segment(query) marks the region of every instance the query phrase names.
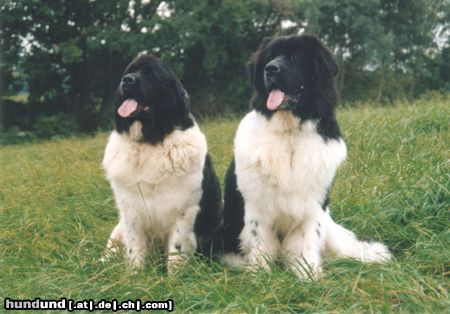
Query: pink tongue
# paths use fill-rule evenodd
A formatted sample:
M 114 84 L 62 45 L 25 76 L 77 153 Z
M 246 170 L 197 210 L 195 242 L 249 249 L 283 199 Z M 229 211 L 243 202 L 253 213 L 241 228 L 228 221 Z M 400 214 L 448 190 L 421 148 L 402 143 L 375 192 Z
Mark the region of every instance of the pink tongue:
M 118 110 L 118 114 L 122 117 L 125 118 L 132 114 L 137 108 L 137 102 L 133 99 L 126 99 L 119 108 Z
M 282 91 L 278 90 L 272 90 L 269 95 L 267 102 L 267 108 L 271 110 L 275 110 L 280 106 L 282 102 L 284 97 L 284 93 Z

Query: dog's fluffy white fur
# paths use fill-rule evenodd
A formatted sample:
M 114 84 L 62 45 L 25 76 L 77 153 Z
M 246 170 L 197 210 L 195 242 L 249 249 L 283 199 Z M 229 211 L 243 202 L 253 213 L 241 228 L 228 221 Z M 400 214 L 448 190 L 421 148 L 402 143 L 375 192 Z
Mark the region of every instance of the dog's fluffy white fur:
M 235 148 L 234 153 L 238 188 L 245 201 L 244 227 L 240 235 L 240 241 L 246 264 L 253 266 L 261 266 L 267 268 L 269 261 L 280 255 L 286 259 L 291 267 L 300 277 L 317 276 L 321 273 L 322 256 L 327 255 L 355 258 L 367 262 L 379 262 L 389 260 L 390 254 L 387 248 L 381 243 L 369 243 L 358 240 L 354 234 L 333 222 L 329 214 L 329 210 L 324 211 L 321 205 L 338 167 L 346 159 L 346 146 L 342 138 L 325 140 L 317 133 L 315 121 L 306 121 L 300 124 L 300 120 L 289 111 L 278 111 L 269 119 L 256 111 L 251 111 L 240 123 L 235 139 Z M 241 259 L 229 255 L 224 258 L 225 262 L 242 263 Z
M 199 204 L 202 193 L 202 172 L 207 151 L 207 144 L 204 136 L 196 124 L 187 130 L 175 130 L 164 138 L 160 144 L 152 145 L 138 141 L 141 137 L 141 122 L 137 121 L 131 127 L 129 133 L 112 132 L 109 138 L 104 155 L 103 164 L 107 177 L 111 184 L 120 216 L 120 222 L 112 232 L 108 245 L 108 249 L 114 249 L 114 241 L 123 242 L 126 248 L 126 255 L 131 266 L 142 267 L 144 263 L 146 253 L 149 248 L 162 245 L 169 254 L 169 270 L 172 263 L 179 261 L 182 257 L 179 252 L 195 252 L 197 244 L 193 229 L 195 219 L 200 209 Z

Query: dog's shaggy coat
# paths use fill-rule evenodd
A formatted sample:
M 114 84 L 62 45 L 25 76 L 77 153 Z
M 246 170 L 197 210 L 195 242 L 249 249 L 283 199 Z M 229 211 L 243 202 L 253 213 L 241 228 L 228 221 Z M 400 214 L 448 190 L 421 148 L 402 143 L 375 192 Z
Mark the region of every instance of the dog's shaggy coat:
M 323 255 L 331 255 L 355 258 L 367 262 L 377 262 L 389 260 L 390 254 L 386 247 L 380 243 L 370 243 L 357 240 L 354 234 L 333 222 L 329 214 L 328 195 L 337 168 L 346 159 L 346 146 L 341 136 L 334 112 L 337 96 L 334 81 L 338 68 L 331 54 L 316 37 L 308 35 L 266 39 L 247 67 L 255 90 L 252 102 L 253 110 L 244 117 L 238 128 L 234 143 L 234 159 L 227 172 L 225 193 L 224 216 L 220 243 L 226 254 L 224 260 L 229 263 L 242 262 L 252 267 L 257 266 L 268 267 L 268 262 L 281 255 L 301 278 L 316 277 L 321 274 L 321 264 Z
M 107 178 L 111 184 L 120 216 L 120 222 L 113 231 L 108 242 L 108 248 L 114 250 L 114 241 L 124 242 L 129 263 L 134 267 L 143 267 L 147 250 L 163 247 L 169 255 L 169 269 L 183 258 L 182 253 L 189 253 L 197 251 L 208 253 L 212 235 L 220 222 L 221 216 L 221 198 L 220 187 L 207 152 L 207 145 L 205 137 L 198 127 L 190 114 L 187 95 L 181 84 L 168 67 L 155 57 L 148 55 L 143 55 L 134 60 L 125 71 L 114 107 L 116 130 L 111 133 L 105 151 L 103 163 Z

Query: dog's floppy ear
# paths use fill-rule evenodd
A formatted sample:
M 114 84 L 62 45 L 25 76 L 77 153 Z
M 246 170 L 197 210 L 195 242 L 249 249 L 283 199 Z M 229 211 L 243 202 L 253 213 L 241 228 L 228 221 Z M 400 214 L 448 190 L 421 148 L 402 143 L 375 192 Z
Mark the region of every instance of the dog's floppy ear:
M 261 52 L 267 45 L 272 39 L 271 37 L 265 37 L 260 45 L 258 50 L 252 54 L 252 55 L 248 63 L 246 64 L 248 76 L 251 83 L 253 86 L 255 83 L 255 79 L 256 73 L 255 75 L 256 68 L 256 64 L 258 60 L 259 56 Z
M 339 68 L 333 56 L 329 50 L 323 45 L 321 41 L 317 39 L 317 43 L 316 50 L 314 58 L 316 82 L 323 87 L 330 86 L 328 85 L 333 84 L 335 78 L 339 73 Z
M 186 116 L 189 116 L 190 110 L 190 99 L 189 95 L 186 90 L 182 86 L 182 96 L 185 102 L 184 101 L 185 107 L 185 112 Z
M 326 71 L 334 77 L 336 77 L 339 73 L 339 68 L 333 56 L 329 50 L 323 46 L 322 46 L 318 54 L 318 60 L 320 65 L 322 69 L 322 71 Z
M 187 92 L 181 83 L 177 78 L 175 81 L 175 85 L 177 97 L 177 102 L 178 100 L 179 104 L 182 104 L 184 109 L 184 115 L 185 117 L 189 116 L 190 110 L 190 100 L 189 96 Z

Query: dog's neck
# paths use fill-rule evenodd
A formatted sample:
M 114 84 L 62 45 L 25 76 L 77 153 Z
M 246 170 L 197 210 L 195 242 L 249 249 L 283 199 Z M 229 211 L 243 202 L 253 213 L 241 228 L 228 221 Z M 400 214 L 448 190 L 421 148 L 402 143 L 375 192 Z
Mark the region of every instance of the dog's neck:
M 129 130 L 129 136 L 131 140 L 137 142 L 141 142 L 143 139 L 142 127 L 142 123 L 139 121 L 134 121 Z

